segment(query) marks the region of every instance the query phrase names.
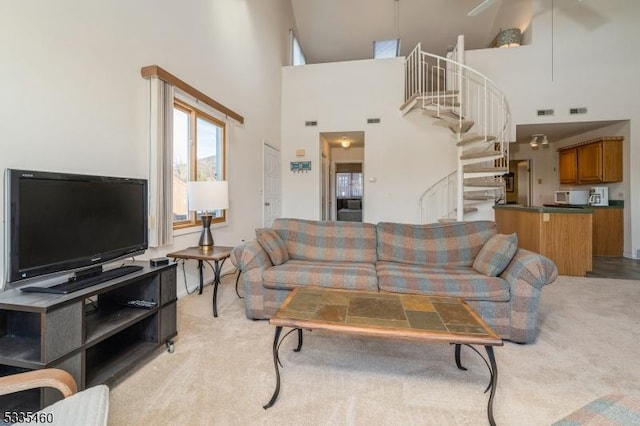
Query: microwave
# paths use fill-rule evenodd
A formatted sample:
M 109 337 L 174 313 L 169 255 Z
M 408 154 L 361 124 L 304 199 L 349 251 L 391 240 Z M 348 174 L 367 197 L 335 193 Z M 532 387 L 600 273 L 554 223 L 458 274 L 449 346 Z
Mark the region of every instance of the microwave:
M 555 191 L 555 203 L 558 204 L 581 205 L 588 205 L 590 192 L 589 190 L 570 190 L 566 191 Z

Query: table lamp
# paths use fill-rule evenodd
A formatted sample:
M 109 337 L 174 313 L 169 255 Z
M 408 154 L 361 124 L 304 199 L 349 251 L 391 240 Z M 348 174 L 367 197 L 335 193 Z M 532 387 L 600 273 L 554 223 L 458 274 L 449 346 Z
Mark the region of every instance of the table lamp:
M 213 248 L 214 242 L 211 232 L 210 227 L 212 219 L 210 212 L 217 210 L 226 209 L 229 207 L 228 196 L 228 181 L 192 181 L 188 183 L 188 202 L 190 211 L 202 212 L 201 218 L 202 224 L 202 232 L 198 243 L 201 249 L 205 250 Z

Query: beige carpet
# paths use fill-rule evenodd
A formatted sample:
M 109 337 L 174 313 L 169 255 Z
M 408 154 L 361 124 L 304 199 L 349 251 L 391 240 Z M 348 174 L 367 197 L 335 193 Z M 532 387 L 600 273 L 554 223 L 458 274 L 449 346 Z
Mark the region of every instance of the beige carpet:
M 283 365 L 281 394 L 274 407 L 266 411 L 261 407 L 270 399 L 275 383 L 271 349 L 274 329 L 265 321 L 253 321 L 245 319 L 243 301 L 236 297 L 233 287 L 234 276 L 227 276 L 219 290 L 219 317 L 214 319 L 211 310 L 211 286 L 206 287 L 203 296 L 194 294 L 179 300 L 178 331 L 174 354 L 162 352 L 112 388 L 110 403 L 110 425 L 188 424 L 193 425 L 474 425 L 488 424 L 486 415 L 487 395 L 483 393 L 490 376 L 481 358 L 464 347 L 462 362 L 470 371 L 459 371 L 455 365 L 452 346 L 338 337 L 306 331 L 302 353 L 291 352 L 297 340 L 294 335 L 287 337 L 280 350 Z M 539 336 L 536 343 L 528 345 L 508 343 L 496 349 L 499 377 L 494 409 L 495 419 L 499 425 L 549 425 L 595 398 L 614 391 L 640 396 L 640 281 L 563 277 L 544 289 L 540 307 Z

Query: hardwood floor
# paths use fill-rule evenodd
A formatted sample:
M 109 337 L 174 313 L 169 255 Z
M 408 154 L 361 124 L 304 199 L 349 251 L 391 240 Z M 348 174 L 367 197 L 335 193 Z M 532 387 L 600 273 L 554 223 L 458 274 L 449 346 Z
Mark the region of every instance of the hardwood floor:
M 587 277 L 611 278 L 618 279 L 631 279 L 640 280 L 640 259 L 636 259 L 605 257 L 593 257 L 593 271 L 587 273 Z

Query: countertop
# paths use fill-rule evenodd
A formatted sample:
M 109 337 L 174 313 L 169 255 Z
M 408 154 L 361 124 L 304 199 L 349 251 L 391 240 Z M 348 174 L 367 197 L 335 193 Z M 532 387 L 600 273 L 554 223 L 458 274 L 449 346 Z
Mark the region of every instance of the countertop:
M 550 205 L 542 206 L 523 206 L 516 204 L 509 204 L 495 205 L 494 208 L 501 209 L 517 209 L 523 211 L 531 211 L 545 213 L 570 213 L 585 214 L 592 213 L 596 209 L 624 209 L 624 201 L 620 200 L 610 200 L 610 204 L 607 206 L 584 206 L 564 207 L 561 205 L 554 206 Z

